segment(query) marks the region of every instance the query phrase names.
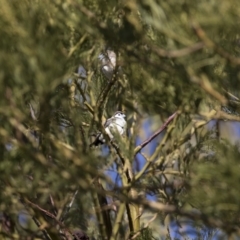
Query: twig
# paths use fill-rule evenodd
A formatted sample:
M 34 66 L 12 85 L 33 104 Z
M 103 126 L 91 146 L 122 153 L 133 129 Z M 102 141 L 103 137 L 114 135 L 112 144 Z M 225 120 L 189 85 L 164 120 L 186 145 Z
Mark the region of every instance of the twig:
M 188 47 L 178 50 L 174 50 L 168 51 L 164 49 L 162 49 L 156 46 L 151 47 L 151 48 L 159 57 L 174 58 L 182 57 L 190 54 L 202 49 L 203 48 L 205 44 L 202 42 L 198 42 Z
M 240 116 L 228 114 L 223 111 L 219 110 L 221 111 L 217 111 L 216 115 L 213 116 L 212 119 L 221 120 L 237 121 L 240 122 Z
M 135 232 L 135 236 L 134 234 L 130 239 L 132 240 L 137 238 L 137 236 L 139 236 L 141 232 L 149 227 L 150 223 L 154 221 L 156 218 L 158 214 L 157 212 L 155 215 L 154 213 L 154 215 L 145 225 L 145 226 L 136 233 Z
M 161 126 L 159 130 L 158 130 L 151 136 L 146 140 L 134 149 L 134 155 L 135 155 L 143 148 L 155 138 L 161 133 L 163 132 L 163 131 L 175 117 L 179 114 L 178 111 L 176 112 L 169 117 L 165 123 Z
M 162 203 L 154 201 L 142 200 L 138 202 L 146 207 L 147 207 L 156 211 L 156 210 L 167 213 L 175 213 L 179 215 L 180 216 L 185 216 L 190 218 L 191 219 L 195 220 L 199 220 L 203 221 L 206 225 L 213 227 L 222 228 L 224 227 L 225 229 L 228 227 L 230 231 L 233 231 L 237 229 L 239 227 L 230 225 L 226 226 L 226 221 L 225 223 L 222 221 L 214 217 L 210 217 L 199 211 L 194 210 L 186 210 L 177 208 L 177 206 L 171 205 L 166 205 Z
M 110 142 L 113 147 L 115 150 L 122 163 L 124 173 L 125 173 L 127 180 L 126 184 L 125 182 L 124 185 L 125 186 L 129 185 L 128 184 L 129 182 L 130 184 L 133 178 L 133 175 L 130 169 L 128 168 L 130 167 L 128 163 L 129 163 L 129 160 L 126 160 L 123 156 L 121 152 L 119 147 L 113 142 L 112 141 Z
M 84 101 L 87 102 L 87 100 L 82 88 L 81 87 L 78 83 L 77 79 L 74 79 L 75 85 L 76 83 L 77 88 L 81 94 L 83 98 Z
M 52 211 L 54 211 L 54 215 L 57 216 L 57 212 L 53 198 L 51 194 L 49 195 L 51 196 L 49 196 L 51 204 L 54 210 Z
M 231 93 L 224 89 L 223 89 L 226 94 L 232 99 L 238 102 L 240 101 L 240 99 Z
M 46 229 L 41 229 L 41 231 L 42 231 L 44 236 L 46 240 L 52 240 L 52 239 L 48 233 L 47 233 Z M 38 228 L 41 228 L 41 224 L 36 217 L 32 217 L 33 220 Z
M 33 108 L 31 103 L 29 103 L 29 105 L 31 116 L 34 121 L 37 121 L 38 120 L 35 114 L 35 112 Z
M 149 167 L 152 162 L 153 161 L 149 161 L 151 160 L 144 155 L 146 154 L 141 153 L 141 155 L 145 158 L 147 162 L 146 163 L 142 168 L 135 176 L 134 180 L 137 181 L 145 172 Z
M 134 179 L 134 175 L 132 170 L 131 168 L 131 164 L 128 158 L 124 158 L 122 155 L 120 150 L 118 146 L 116 146 L 112 141 L 111 143 L 112 145 L 115 149 L 118 155 L 122 162 L 122 172 L 123 170 L 122 179 L 122 183 L 124 187 L 129 185 L 130 188 L 128 188 L 123 192 L 127 195 L 132 198 L 132 199 L 137 198 L 137 193 L 136 189 L 132 188 L 132 184 Z M 134 231 L 137 231 L 140 227 L 140 220 L 137 216 L 139 215 L 139 206 L 135 204 L 130 204 L 126 202 L 125 203 L 126 211 L 128 219 L 129 224 L 130 234 L 132 235 Z
M 88 35 L 85 33 L 79 40 L 76 45 L 71 47 L 69 53 L 68 54 L 68 58 L 70 58 L 76 49 L 79 48 L 80 45 L 84 42 Z
M 223 49 L 217 45 L 209 38 L 205 32 L 197 22 L 192 20 L 192 27 L 194 30 L 197 36 L 203 41 L 206 46 L 213 49 L 221 56 L 226 59 L 230 62 L 237 65 L 240 65 L 240 58 L 235 57 L 227 52 Z
M 32 202 L 26 198 L 24 196 L 24 202 L 31 205 L 33 207 L 44 213 L 44 214 L 53 219 L 61 226 L 64 227 L 64 225 L 59 221 L 58 220 L 55 215 L 45 209 L 44 209 L 38 205 Z
M 187 71 L 189 75 L 190 80 L 194 83 L 198 84 L 204 91 L 216 99 L 220 102 L 222 103 L 220 104 L 226 105 L 228 101 L 227 100 L 226 98 L 212 87 L 211 83 L 207 77 L 207 76 L 203 74 L 199 77 L 195 75 L 195 74 L 191 68 L 188 68 Z
M 48 211 L 42 208 L 36 204 L 32 202 L 25 197 L 22 200 L 23 203 L 26 207 L 26 204 L 30 204 L 32 207 L 37 209 L 42 212 L 46 215 L 51 218 L 58 224 L 63 228 L 61 230 L 60 228 L 60 233 L 66 237 L 66 232 L 70 233 L 71 235 L 71 231 L 68 229 L 66 227 L 62 222 L 58 220 L 56 216 Z M 40 224 L 36 226 L 40 227 L 42 231 L 46 231 L 47 235 L 48 234 L 46 230 L 46 229 L 41 228 L 41 225 L 38 221 L 38 224 Z M 50 235 L 49 238 L 45 238 L 48 240 L 51 240 Z
M 92 107 L 85 101 L 84 104 L 92 115 L 94 114 L 94 111 Z
M 36 148 L 38 147 L 38 144 L 35 137 L 31 134 L 25 134 L 29 131 L 28 130 L 24 125 L 17 121 L 17 119 L 12 117 L 13 118 L 9 118 L 9 120 L 10 124 L 22 133 L 24 134 L 24 135 L 32 145 Z
M 32 216 L 32 218 L 36 225 L 42 232 L 46 240 L 52 240 L 52 239 L 45 228 L 41 228 L 41 224 L 35 216 Z M 28 207 L 27 203 L 29 203 L 31 204 L 32 202 L 29 201 L 29 202 L 28 201 L 26 198 L 20 198 L 20 202 L 25 206 L 26 210 Z
M 101 234 L 103 239 L 109 239 L 111 235 L 112 231 L 112 227 L 110 218 L 109 211 L 108 210 L 102 211 L 100 211 L 101 208 L 107 205 L 107 201 L 105 192 L 102 185 L 99 181 L 99 179 L 95 179 L 93 183 L 96 189 L 95 192 L 92 193 L 93 200 L 95 208 L 96 215 L 98 220 L 99 230 Z M 102 194 L 99 193 L 99 190 L 101 190 Z
M 144 173 L 145 175 L 146 170 L 148 170 L 151 165 L 158 155 L 162 148 L 165 144 L 169 137 L 171 132 L 175 126 L 177 119 L 177 117 L 176 117 L 174 118 L 173 119 L 173 124 L 169 126 L 168 127 L 165 134 L 164 135 L 161 141 L 150 158 L 147 158 L 145 155 L 141 153 L 144 156 L 146 160 L 146 162 L 142 169 L 136 174 L 135 181 L 136 181 L 141 178 Z M 173 116 L 172 114 L 171 118 Z M 169 117 L 168 121 L 170 119 Z
M 118 210 L 118 214 L 117 214 L 113 228 L 112 234 L 110 240 L 114 240 L 117 239 L 117 235 L 121 224 L 122 220 L 125 210 L 125 203 L 121 203 L 121 204 Z
M 97 103 L 96 108 L 98 111 L 98 119 L 100 120 L 102 119 L 102 115 L 104 107 L 105 106 L 103 106 L 106 100 L 109 93 L 113 86 L 117 81 L 118 77 L 117 74 L 118 70 L 118 66 L 117 64 L 113 72 L 113 76 L 111 80 L 111 81 L 108 82 L 108 83 L 100 94 L 98 98 L 98 99 Z
M 80 123 L 79 128 L 80 132 L 83 145 L 83 147 L 82 147 L 84 154 L 86 151 L 87 147 L 87 143 L 85 133 L 82 125 Z
M 78 192 L 78 190 L 76 190 L 71 200 L 66 209 L 64 213 L 60 219 L 60 223 L 61 221 L 63 223 L 67 214 L 68 214 L 72 206 Z

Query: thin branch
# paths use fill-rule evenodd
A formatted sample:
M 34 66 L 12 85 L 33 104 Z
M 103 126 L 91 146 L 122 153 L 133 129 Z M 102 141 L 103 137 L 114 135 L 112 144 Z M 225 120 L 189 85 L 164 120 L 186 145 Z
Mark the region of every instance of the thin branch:
M 190 54 L 200 50 L 203 49 L 205 44 L 202 42 L 198 42 L 188 47 L 178 50 L 173 50 L 169 51 L 164 49 L 162 49 L 157 46 L 153 46 L 151 47 L 152 51 L 156 53 L 159 57 L 174 58 L 182 57 Z
M 198 37 L 203 41 L 206 46 L 213 49 L 221 56 L 226 59 L 230 62 L 237 65 L 240 65 L 240 58 L 238 58 L 230 54 L 226 51 L 217 45 L 208 37 L 206 33 L 197 22 L 192 20 L 192 27 Z
M 139 178 L 140 180 L 140 178 L 145 172 L 149 167 L 151 165 L 152 161 L 149 161 L 151 160 L 144 155 L 146 154 L 141 153 L 141 155 L 145 158 L 147 162 L 146 163 L 139 172 L 135 175 L 135 179 L 133 180 L 137 181 Z
M 83 149 L 82 147 L 84 154 L 86 151 L 87 147 L 87 143 L 85 133 L 82 125 L 80 123 L 79 128 L 80 132 L 83 145 Z
M 140 151 L 149 143 L 160 134 L 164 131 L 169 124 L 169 123 L 173 121 L 173 120 L 179 113 L 178 111 L 176 112 L 170 116 L 167 120 L 155 133 L 142 143 L 134 149 L 134 155 L 135 155 Z
M 92 115 L 94 115 L 94 111 L 90 104 L 88 104 L 85 100 L 84 104 Z
M 132 240 L 137 238 L 137 236 L 138 236 L 142 233 L 140 232 L 144 232 L 142 231 L 146 229 L 149 227 L 150 223 L 154 221 L 156 218 L 158 214 L 157 212 L 155 215 L 154 213 L 154 215 L 145 225 L 145 226 L 136 233 L 135 232 L 135 236 L 134 234 L 130 239 Z
M 237 121 L 240 122 L 240 116 L 229 114 L 226 113 L 226 112 L 219 110 L 221 111 L 217 111 L 217 112 L 212 118 L 212 119 L 221 120 Z
M 228 101 L 227 100 L 225 97 L 213 88 L 211 83 L 207 77 L 207 76 L 203 74 L 199 77 L 195 75 L 195 74 L 191 68 L 188 68 L 187 71 L 189 75 L 190 80 L 195 83 L 199 85 L 204 91 L 219 101 L 221 104 L 226 105 Z
M 144 205 L 144 206 L 149 208 L 152 209 L 167 213 L 171 213 L 176 212 L 177 208 L 176 206 L 172 205 L 166 205 L 166 204 L 154 201 L 144 200 L 146 199 L 141 199 L 137 202 L 140 204 Z
M 131 198 L 135 198 L 136 197 L 134 193 L 136 191 L 132 188 L 133 189 L 128 188 L 131 186 L 133 178 L 133 173 L 131 168 L 131 164 L 130 164 L 128 159 L 125 159 L 122 155 L 120 150 L 118 146 L 112 142 L 111 143 L 120 159 L 122 163 L 122 168 L 123 174 L 119 176 L 122 176 L 122 182 L 124 187 L 129 186 L 123 194 L 125 194 L 131 196 Z M 128 219 L 130 232 L 133 233 L 137 222 L 134 220 L 136 215 L 137 215 L 136 212 L 138 208 L 138 207 L 131 206 L 131 204 L 126 203 L 126 201 L 124 201 L 125 203 L 126 211 Z M 136 220 L 139 221 L 139 219 Z
M 79 84 L 77 80 L 78 79 L 74 79 L 74 81 L 76 85 L 78 90 L 81 94 L 81 96 L 82 96 L 84 101 L 87 102 L 87 99 L 83 91 L 83 90 Z
M 135 181 L 136 181 L 141 178 L 144 173 L 145 175 L 146 170 L 148 170 L 151 165 L 156 159 L 157 155 L 158 155 L 162 148 L 165 144 L 169 137 L 171 132 L 174 128 L 177 120 L 177 117 L 176 117 L 174 118 L 173 119 L 173 124 L 169 126 L 168 127 L 166 133 L 165 132 L 164 136 L 159 144 L 150 158 L 148 158 L 143 154 L 141 153 L 145 158 L 147 161 L 141 170 L 136 174 Z
M 129 185 L 130 186 L 124 193 L 130 197 L 131 199 L 137 198 L 137 191 L 133 188 L 131 186 L 134 179 L 134 175 L 133 173 L 131 164 L 128 158 L 124 158 L 121 153 L 120 148 L 112 142 L 111 143 L 112 145 L 115 149 L 118 155 L 122 162 L 122 174 L 122 182 L 124 187 Z M 126 210 L 129 224 L 130 234 L 131 236 L 133 232 L 138 231 L 140 227 L 140 220 L 137 216 L 139 215 L 139 206 L 136 204 L 130 204 L 126 202 L 125 201 Z
M 94 111 L 90 104 L 87 102 L 87 99 L 85 95 L 83 90 L 76 79 L 74 79 L 75 85 L 76 83 L 77 89 L 78 89 L 80 93 L 83 98 L 84 102 L 84 104 L 88 110 L 93 116 L 94 112 Z
M 72 198 L 65 211 L 60 219 L 60 223 L 61 221 L 63 223 L 66 217 L 66 216 L 69 212 L 72 206 L 77 194 L 78 194 L 78 190 L 76 190 L 72 197 Z
M 46 240 L 52 240 L 52 239 L 48 233 L 47 233 L 46 229 L 42 229 L 41 226 L 41 224 L 36 217 L 32 217 L 33 220 L 38 228 L 40 228 L 43 233 L 44 236 Z
M 129 161 L 130 160 L 126 160 L 123 156 L 120 150 L 120 149 L 114 142 L 110 141 L 111 144 L 115 150 L 122 163 L 124 173 L 125 173 L 127 180 L 126 184 L 125 182 L 124 185 L 125 186 L 126 186 L 132 181 L 133 177 L 132 171 L 129 169 L 131 166 L 129 163 L 128 165 Z
M 122 220 L 125 210 L 125 203 L 121 203 L 120 207 L 119 207 L 117 215 L 115 221 L 113 228 L 112 234 L 110 240 L 114 240 L 117 239 L 117 235 L 121 224 Z
M 69 59 L 76 50 L 77 49 L 80 47 L 87 37 L 88 35 L 85 33 L 79 40 L 76 45 L 71 47 L 69 53 L 68 52 L 68 57 Z
M 54 215 L 57 216 L 57 211 L 54 200 L 51 194 L 49 195 L 51 196 L 49 196 L 51 204 L 53 208 Z
M 37 121 L 38 119 L 36 116 L 36 115 L 31 103 L 29 103 L 29 105 L 31 116 L 34 121 Z
M 108 83 L 100 94 L 98 98 L 98 99 L 97 103 L 96 108 L 98 111 L 98 117 L 99 121 L 98 122 L 102 119 L 102 115 L 104 107 L 105 102 L 114 84 L 117 82 L 118 78 L 117 71 L 118 73 L 118 64 L 117 64 L 113 72 L 113 76 L 111 80 Z
M 108 210 L 102 211 L 100 211 L 102 208 L 108 205 L 106 197 L 106 194 L 102 185 L 99 181 L 99 179 L 95 179 L 93 183 L 97 191 L 93 192 L 92 195 L 95 208 L 95 211 L 97 216 L 99 228 L 99 230 L 101 234 L 103 239 L 109 239 L 111 235 L 112 231 L 112 227 L 110 218 L 109 211 Z M 99 190 L 102 191 L 102 194 L 99 193 Z
M 232 99 L 238 102 L 240 101 L 240 99 L 236 96 L 224 89 L 223 89 L 226 94 Z
M 45 209 L 44 209 L 38 205 L 32 202 L 26 198 L 24 196 L 24 202 L 27 204 L 29 204 L 36 209 L 37 209 L 42 212 L 49 217 L 56 221 L 60 226 L 65 228 L 65 226 L 57 219 L 55 215 Z
M 128 224 L 130 232 L 130 234 L 134 232 L 133 215 L 132 217 L 131 211 L 130 204 L 127 204 L 126 202 L 126 209 L 128 220 Z
M 59 230 L 60 234 L 64 235 L 67 239 L 67 235 L 66 232 L 72 234 L 70 230 L 66 228 L 66 227 L 62 222 L 58 220 L 56 216 L 48 211 L 42 208 L 36 204 L 32 202 L 25 197 L 21 199 L 23 200 L 22 201 L 25 206 L 29 206 L 27 204 L 31 205 L 33 208 L 37 209 L 42 212 L 49 217 L 55 221 L 62 229 Z M 42 228 L 40 223 L 34 216 L 33 219 L 39 228 L 44 232 L 46 232 L 46 233 L 49 237 L 46 237 L 47 240 L 51 240 L 51 239 L 47 232 L 46 229 Z

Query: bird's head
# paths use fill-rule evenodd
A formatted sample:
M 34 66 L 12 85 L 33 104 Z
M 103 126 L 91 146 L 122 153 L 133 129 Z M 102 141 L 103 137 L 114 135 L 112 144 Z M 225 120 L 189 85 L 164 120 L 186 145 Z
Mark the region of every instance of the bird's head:
M 115 113 L 113 117 L 118 118 L 125 118 L 126 116 L 122 111 L 119 111 L 115 112 Z

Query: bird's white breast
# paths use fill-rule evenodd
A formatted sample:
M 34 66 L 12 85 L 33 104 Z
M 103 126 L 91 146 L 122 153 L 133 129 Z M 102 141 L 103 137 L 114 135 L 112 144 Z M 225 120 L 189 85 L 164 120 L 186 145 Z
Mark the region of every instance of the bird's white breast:
M 106 127 L 106 132 L 107 132 L 110 138 L 114 138 L 113 137 L 112 133 L 116 133 L 116 132 L 121 135 L 123 135 L 125 131 L 126 127 L 126 122 L 124 118 L 115 118 L 109 125 L 107 129 Z

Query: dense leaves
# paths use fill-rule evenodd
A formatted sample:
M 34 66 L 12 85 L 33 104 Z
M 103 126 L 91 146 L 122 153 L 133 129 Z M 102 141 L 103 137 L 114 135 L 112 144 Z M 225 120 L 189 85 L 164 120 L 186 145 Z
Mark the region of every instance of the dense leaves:
M 180 221 L 185 217 L 194 220 L 197 229 L 209 228 L 204 231 L 211 239 L 210 230 L 220 229 L 229 235 L 238 234 L 239 216 L 239 162 L 238 134 L 239 108 L 239 83 L 240 47 L 239 28 L 240 2 L 236 0 L 202 1 L 195 2 L 174 0 L 164 1 L 148 0 L 140 1 L 72 0 L 44 1 L 32 0 L 15 1 L 0 0 L 0 85 L 0 123 L 0 208 L 1 236 L 6 239 L 77 239 L 73 234 L 77 228 L 85 232 L 86 239 L 150 239 L 163 237 L 174 238 L 171 228 L 174 221 Z M 121 138 L 117 136 L 113 142 L 105 136 L 107 140 L 104 146 L 90 149 L 89 145 L 99 131 L 104 132 L 103 122 L 118 110 L 124 111 L 127 115 L 128 129 L 126 136 Z M 185 232 L 183 238 L 190 236 Z

